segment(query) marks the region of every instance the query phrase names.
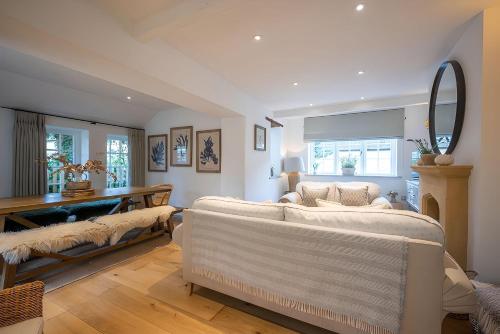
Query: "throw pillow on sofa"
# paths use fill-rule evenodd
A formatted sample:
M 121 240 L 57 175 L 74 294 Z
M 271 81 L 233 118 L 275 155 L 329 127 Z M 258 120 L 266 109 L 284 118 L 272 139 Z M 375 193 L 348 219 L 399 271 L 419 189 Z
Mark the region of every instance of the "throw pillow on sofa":
M 345 205 L 342 204 L 338 202 L 325 200 L 317 199 L 316 198 L 316 203 L 318 207 L 322 207 L 341 208 L 345 208 Z M 389 204 L 385 203 L 380 203 L 382 204 L 370 204 L 361 206 L 358 208 L 379 209 L 392 209 L 392 208 Z
M 362 206 L 369 205 L 369 199 L 368 188 L 367 186 L 359 187 L 346 187 L 338 186 L 337 188 L 339 192 L 340 198 L 340 204 L 347 206 Z
M 316 199 L 319 199 L 326 200 L 329 191 L 329 187 L 325 188 L 316 189 L 303 186 L 302 189 L 302 197 L 303 205 L 311 207 L 315 207 L 316 205 Z

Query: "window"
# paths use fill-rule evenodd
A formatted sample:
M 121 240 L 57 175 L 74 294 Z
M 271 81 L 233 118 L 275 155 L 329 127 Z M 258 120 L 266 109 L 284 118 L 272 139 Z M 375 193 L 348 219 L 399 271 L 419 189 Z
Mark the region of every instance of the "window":
M 128 164 L 128 138 L 124 136 L 108 136 L 107 143 L 107 170 L 112 173 L 116 175 L 117 179 L 115 182 L 112 177 L 108 176 L 107 179 L 107 188 L 113 188 L 124 187 L 128 186 L 129 165 Z
M 54 154 L 64 154 L 70 162 L 74 162 L 75 142 L 74 135 L 66 133 L 62 130 L 54 129 L 47 129 L 46 142 L 46 148 L 47 158 Z M 61 163 L 54 161 L 48 161 L 48 193 L 58 193 L 63 189 L 65 176 L 63 172 L 58 173 L 54 173 L 56 169 L 60 167 Z
M 356 158 L 356 175 L 365 176 L 397 176 L 397 155 L 398 139 L 375 139 L 371 140 L 314 142 L 309 144 L 308 174 L 331 175 L 342 175 L 342 160 L 348 158 Z

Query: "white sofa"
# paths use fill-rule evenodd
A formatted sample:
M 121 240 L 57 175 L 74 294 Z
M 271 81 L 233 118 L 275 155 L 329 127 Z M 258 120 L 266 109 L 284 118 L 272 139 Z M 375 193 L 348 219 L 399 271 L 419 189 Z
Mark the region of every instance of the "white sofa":
M 388 208 L 392 207 L 388 200 L 380 194 L 380 188 L 378 184 L 370 182 L 325 182 L 306 181 L 302 182 L 299 182 L 296 187 L 296 191 L 288 193 L 281 197 L 279 201 L 281 203 L 293 203 L 303 205 L 303 186 L 313 189 L 329 188 L 327 199 L 330 201 L 340 202 L 339 192 L 338 191 L 337 186 L 364 187 L 368 187 L 369 205 L 380 204 L 385 204 Z
M 407 211 L 346 208 L 309 208 L 292 204 L 278 204 L 247 202 L 228 198 L 206 197 L 195 201 L 192 209 L 185 211 L 184 222 L 174 230 L 173 239 L 183 248 L 183 277 L 188 282 L 203 286 L 268 309 L 341 334 L 364 333 L 358 326 L 310 311 L 314 305 L 302 309 L 293 303 L 282 303 L 274 294 L 287 293 L 286 285 L 274 292 L 273 298 L 264 298 L 266 291 L 223 279 L 216 274 L 206 275 L 195 269 L 197 262 L 195 255 L 201 252 L 222 256 L 229 266 L 237 268 L 248 264 L 234 253 L 241 252 L 250 259 L 257 252 L 269 261 L 278 259 L 285 269 L 297 266 L 293 259 L 283 257 L 290 245 L 295 245 L 302 235 L 313 233 L 320 240 L 332 234 L 357 238 L 389 239 L 393 236 L 405 235 L 407 242 L 407 252 L 401 253 L 407 260 L 404 288 L 404 302 L 399 332 L 403 334 L 418 333 L 440 333 L 442 317 L 447 313 L 446 297 L 452 292 L 452 310 L 460 310 L 464 313 L 468 313 L 474 303 L 472 288 L 464 273 L 450 261 L 444 261 L 444 234 L 438 223 L 428 217 Z M 285 240 L 274 247 L 248 247 L 248 238 L 260 234 L 265 240 L 273 233 L 278 233 L 282 229 L 298 234 L 298 240 Z M 207 221 L 210 227 L 205 232 L 219 241 L 210 247 L 203 248 L 204 236 L 200 232 Z M 228 226 L 246 229 L 246 233 L 232 233 Z M 452 266 L 453 278 L 445 277 L 446 265 Z M 259 273 L 255 272 L 247 277 L 250 282 L 259 280 Z M 226 253 L 225 243 L 233 245 L 235 252 Z M 300 245 L 305 253 L 314 246 Z M 363 251 L 365 244 L 348 252 Z M 350 283 L 347 279 L 333 284 L 344 285 Z M 303 282 L 303 277 L 296 277 L 297 282 Z M 311 289 L 316 282 L 308 282 Z M 328 242 L 320 247 L 328 248 Z M 381 329 L 379 333 L 390 333 Z

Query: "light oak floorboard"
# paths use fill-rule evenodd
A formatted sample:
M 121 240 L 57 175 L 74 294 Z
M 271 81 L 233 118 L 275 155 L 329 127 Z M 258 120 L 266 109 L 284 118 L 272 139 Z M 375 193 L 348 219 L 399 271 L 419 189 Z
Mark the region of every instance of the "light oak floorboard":
M 166 334 L 216 334 L 237 333 L 246 334 L 265 333 L 287 334 L 295 332 L 278 325 L 224 305 L 195 293 L 191 296 L 187 296 L 185 283 L 182 278 L 182 253 L 176 245 L 170 244 L 138 257 L 133 258 L 108 269 L 53 291 L 46 294 L 44 304 L 45 334 L 129 334 Z M 446 319 L 443 328 L 443 334 L 462 334 L 470 333 L 468 322 Z

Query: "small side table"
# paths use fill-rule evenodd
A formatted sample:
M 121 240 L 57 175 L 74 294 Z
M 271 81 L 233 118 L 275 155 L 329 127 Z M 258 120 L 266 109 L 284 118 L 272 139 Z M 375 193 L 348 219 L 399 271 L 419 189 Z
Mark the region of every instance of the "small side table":
M 182 213 L 186 208 L 182 207 L 174 207 L 175 210 L 173 211 L 167 221 L 167 226 L 166 226 L 168 234 L 169 234 L 172 239 L 172 234 L 175 227 L 173 221 L 173 216 L 176 214 Z

